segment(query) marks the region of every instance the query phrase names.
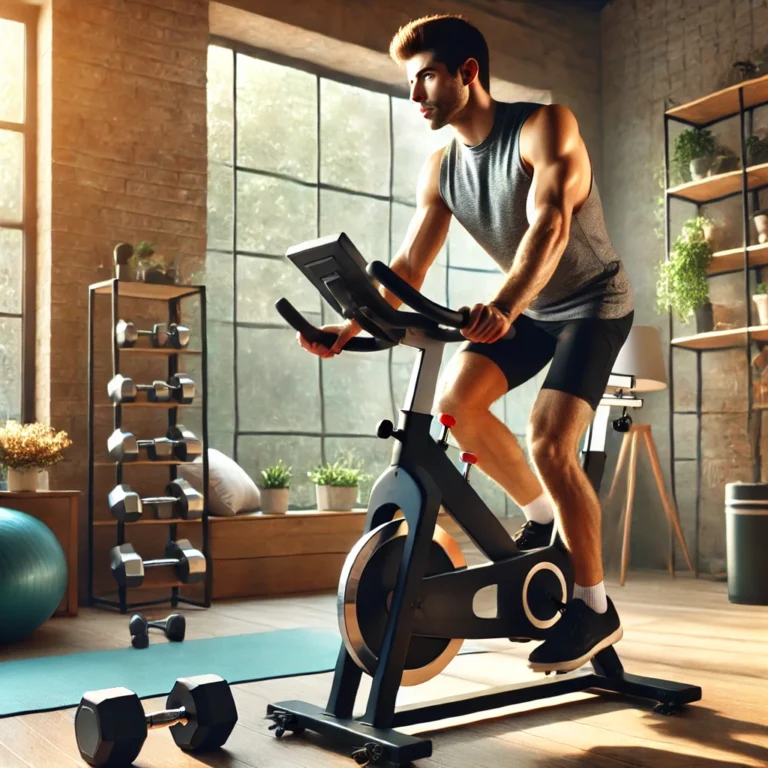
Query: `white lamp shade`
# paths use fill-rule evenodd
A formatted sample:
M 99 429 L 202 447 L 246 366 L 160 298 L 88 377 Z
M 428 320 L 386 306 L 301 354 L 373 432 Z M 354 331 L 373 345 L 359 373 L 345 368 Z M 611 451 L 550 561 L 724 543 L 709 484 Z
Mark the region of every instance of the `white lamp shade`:
M 667 378 L 663 358 L 661 336 L 659 329 L 653 326 L 643 326 L 635 325 L 631 329 L 628 337 L 620 351 L 612 370 L 612 374 L 633 375 L 636 381 L 635 392 L 649 392 L 662 390 L 667 387 Z

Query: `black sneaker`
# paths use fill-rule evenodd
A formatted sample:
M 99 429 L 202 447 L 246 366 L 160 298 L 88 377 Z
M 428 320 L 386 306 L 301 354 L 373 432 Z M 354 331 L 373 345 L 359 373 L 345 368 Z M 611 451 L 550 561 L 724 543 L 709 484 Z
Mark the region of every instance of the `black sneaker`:
M 596 612 L 580 599 L 574 599 L 566 604 L 560 604 L 560 609 L 563 615 L 550 631 L 546 640 L 529 655 L 529 667 L 535 672 L 567 672 L 577 669 L 594 657 L 597 653 L 619 641 L 624 634 L 614 605 L 608 597 L 608 607 L 606 612 L 602 614 Z
M 519 550 L 529 550 L 549 546 L 551 542 L 554 524 L 554 520 L 548 523 L 542 524 L 532 521 L 528 521 L 512 536 Z

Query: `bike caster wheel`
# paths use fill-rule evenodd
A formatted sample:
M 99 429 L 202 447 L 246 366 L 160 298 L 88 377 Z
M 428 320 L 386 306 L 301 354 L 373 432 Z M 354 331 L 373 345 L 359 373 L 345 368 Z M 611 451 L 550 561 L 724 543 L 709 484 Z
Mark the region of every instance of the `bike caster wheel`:
M 276 738 L 280 738 L 287 732 L 301 734 L 305 729 L 299 725 L 298 720 L 294 714 L 287 712 L 274 712 L 266 717 L 266 719 L 272 720 L 273 724 L 269 726 L 269 730 L 275 732 Z
M 682 713 L 683 705 L 671 702 L 661 702 L 655 706 L 653 711 L 666 716 L 670 716 Z
M 371 765 L 379 761 L 383 754 L 383 748 L 379 744 L 369 743 L 356 750 L 352 753 L 352 757 L 359 766 L 366 766 Z

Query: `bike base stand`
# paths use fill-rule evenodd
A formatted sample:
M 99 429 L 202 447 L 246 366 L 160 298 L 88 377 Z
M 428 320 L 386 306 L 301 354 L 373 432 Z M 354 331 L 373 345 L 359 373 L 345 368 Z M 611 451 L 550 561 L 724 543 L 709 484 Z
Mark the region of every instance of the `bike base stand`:
M 321 707 L 300 701 L 287 701 L 268 705 L 267 715 L 284 731 L 300 732 L 310 730 L 354 749 L 353 757 L 359 765 L 383 765 L 388 763 L 400 766 L 432 755 L 432 740 L 401 733 L 396 728 L 441 721 L 446 719 L 499 709 L 513 705 L 578 692 L 611 692 L 657 702 L 656 712 L 662 714 L 676 714 L 687 704 L 701 700 L 701 687 L 625 673 L 614 649 L 608 648 L 597 655 L 592 662 L 593 672 L 586 668 L 533 681 L 398 708 L 392 714 L 392 728 L 376 728 L 357 718 L 339 719 Z

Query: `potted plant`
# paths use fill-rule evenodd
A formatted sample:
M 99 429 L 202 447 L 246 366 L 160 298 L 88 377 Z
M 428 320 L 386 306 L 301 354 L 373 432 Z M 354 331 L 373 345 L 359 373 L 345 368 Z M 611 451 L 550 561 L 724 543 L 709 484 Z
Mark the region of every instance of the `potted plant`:
M 763 134 L 756 134 L 748 137 L 746 141 L 747 159 L 749 165 L 756 165 L 768 162 L 768 138 Z
M 357 499 L 359 483 L 368 477 L 359 464 L 349 459 L 340 458 L 333 462 L 327 462 L 308 472 L 308 476 L 316 486 L 317 508 L 321 511 L 348 511 L 353 508 Z
M 697 217 L 686 222 L 681 233 L 672 246 L 669 260 L 660 264 L 657 269 L 658 276 L 657 287 L 657 304 L 659 311 L 672 310 L 682 322 L 687 322 L 692 314 L 696 313 L 697 333 L 712 331 L 713 323 L 712 306 L 709 300 L 709 286 L 707 276 L 707 268 L 711 261 L 713 251 L 712 244 L 704 236 L 704 228 L 707 221 L 704 217 Z
M 152 242 L 142 241 L 135 247 L 133 259 L 136 280 L 149 283 L 174 284 L 176 280 L 177 270 L 173 259 L 156 253 Z
M 0 430 L 0 461 L 8 470 L 8 490 L 13 492 L 20 491 L 36 491 L 38 487 L 38 476 L 41 471 L 60 462 L 63 458 L 63 451 L 73 443 L 65 431 L 56 432 L 53 428 L 39 422 L 24 424 L 14 421 L 8 421 Z
M 756 286 L 755 294 L 752 297 L 758 311 L 759 323 L 762 326 L 768 326 L 768 283 L 762 282 Z
M 281 459 L 277 464 L 267 467 L 261 471 L 262 481 L 259 485 L 262 512 L 266 514 L 285 514 L 288 509 L 290 482 L 292 476 L 291 467 L 286 467 Z
M 768 242 L 768 209 L 763 209 L 754 212 L 751 216 L 757 233 L 758 242 L 762 244 Z
M 715 153 L 712 166 L 712 174 L 721 174 L 737 170 L 740 165 L 739 157 L 732 149 L 716 141 Z
M 693 180 L 700 180 L 706 176 L 712 165 L 716 150 L 716 143 L 714 135 L 709 130 L 692 128 L 682 132 L 675 141 L 674 154 L 674 160 L 675 164 L 684 178 L 693 178 Z

